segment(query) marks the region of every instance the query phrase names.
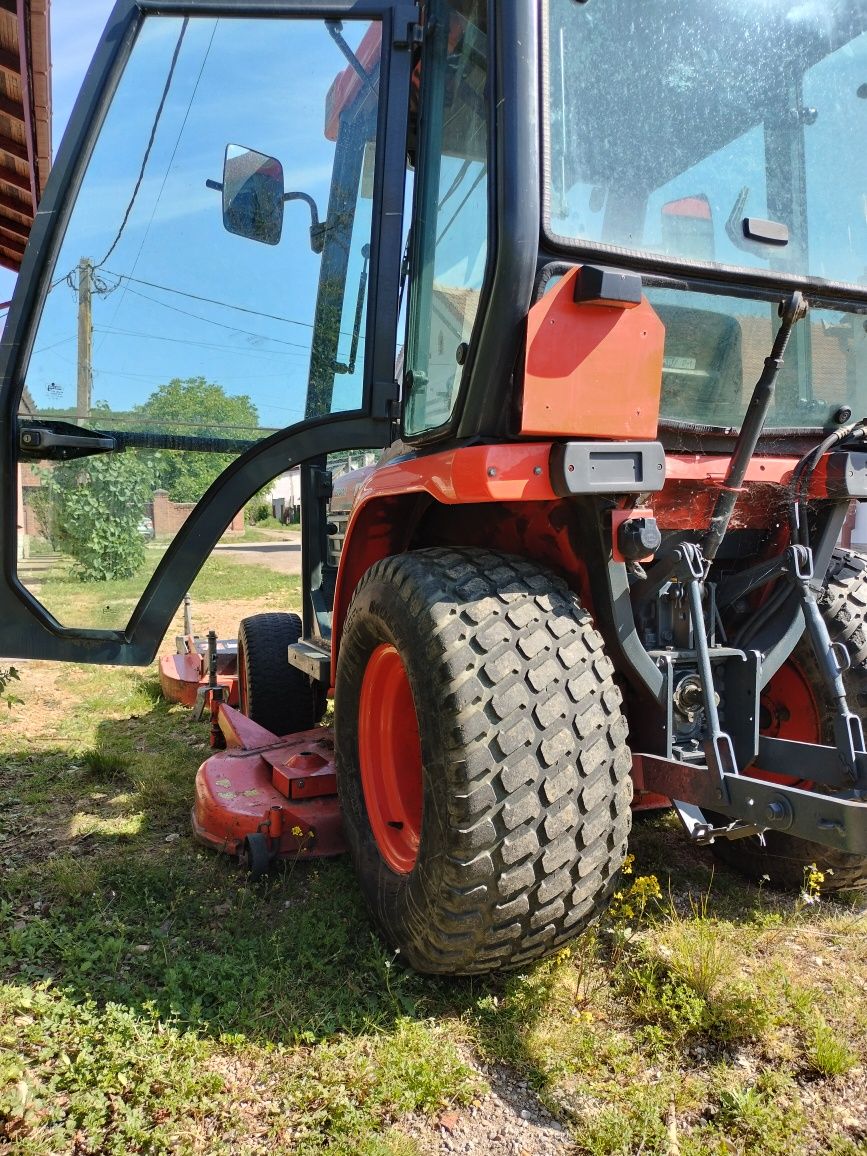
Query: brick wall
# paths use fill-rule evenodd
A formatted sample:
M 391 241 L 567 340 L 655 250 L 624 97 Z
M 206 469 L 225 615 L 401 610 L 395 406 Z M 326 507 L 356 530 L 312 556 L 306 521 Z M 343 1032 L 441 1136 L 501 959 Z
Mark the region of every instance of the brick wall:
M 152 518 L 155 536 L 174 535 L 185 522 L 195 508 L 196 502 L 178 503 L 170 500 L 167 492 L 163 490 L 154 491 L 152 506 Z M 244 513 L 242 508 L 235 516 L 227 528 L 226 533 L 242 533 L 244 529 Z

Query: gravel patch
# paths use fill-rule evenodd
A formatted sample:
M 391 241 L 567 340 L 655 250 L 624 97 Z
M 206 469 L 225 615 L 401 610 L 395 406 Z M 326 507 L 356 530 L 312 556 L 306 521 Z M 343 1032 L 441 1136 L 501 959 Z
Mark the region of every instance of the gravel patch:
M 449 1109 L 433 1119 L 418 1115 L 405 1116 L 396 1127 L 413 1139 L 425 1156 L 448 1156 L 452 1154 L 487 1156 L 571 1156 L 576 1150 L 565 1129 L 551 1116 L 527 1082 L 500 1065 L 485 1066 L 467 1054 L 464 1058 L 486 1079 L 491 1090 L 468 1107 Z

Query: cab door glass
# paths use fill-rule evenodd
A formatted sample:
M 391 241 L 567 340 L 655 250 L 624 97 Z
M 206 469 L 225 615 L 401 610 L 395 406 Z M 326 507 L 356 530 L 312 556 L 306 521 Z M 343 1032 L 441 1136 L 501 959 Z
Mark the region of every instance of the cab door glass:
M 379 24 L 356 21 L 149 17 L 144 21 L 97 138 L 57 258 L 22 384 L 18 572 L 23 583 L 62 624 L 122 628 L 170 541 L 217 476 L 258 440 L 310 417 L 362 408 L 381 36 Z M 56 438 L 88 439 L 88 431 L 100 431 L 100 446 L 74 447 L 65 461 Z
M 429 105 L 422 131 L 420 172 L 413 223 L 413 266 L 407 344 L 404 432 L 409 436 L 444 425 L 451 417 L 460 387 L 465 356 L 477 316 L 488 255 L 488 183 L 486 99 L 488 50 L 486 5 L 479 0 L 458 0 L 438 5 L 429 53 L 422 65 L 428 75 L 422 77 Z

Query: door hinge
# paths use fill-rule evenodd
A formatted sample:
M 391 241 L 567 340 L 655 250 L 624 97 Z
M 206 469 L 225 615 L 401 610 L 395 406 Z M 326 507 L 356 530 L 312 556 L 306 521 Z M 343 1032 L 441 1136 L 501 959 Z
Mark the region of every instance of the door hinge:
M 396 8 L 394 16 L 394 28 L 393 47 L 397 49 L 408 49 L 422 42 L 422 29 L 418 16 L 417 5 L 408 5 Z

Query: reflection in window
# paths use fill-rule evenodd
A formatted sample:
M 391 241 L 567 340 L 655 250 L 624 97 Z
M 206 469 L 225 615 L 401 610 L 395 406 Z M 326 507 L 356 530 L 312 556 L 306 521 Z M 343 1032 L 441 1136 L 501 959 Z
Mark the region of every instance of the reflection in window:
M 645 292 L 665 327 L 661 420 L 729 428 L 739 427 L 780 323 L 776 307 L 766 303 L 673 290 L 647 288 Z M 867 413 L 867 335 L 859 315 L 815 309 L 795 329 L 778 382 L 767 428 L 800 428 L 833 425 L 835 412 L 844 404 L 856 414 Z
M 822 277 L 861 285 L 867 278 L 867 221 L 863 201 L 867 184 L 867 98 L 867 12 L 861 0 L 836 0 L 832 3 L 707 3 L 702 0 L 656 0 L 652 5 L 626 0 L 580 5 L 571 0 L 548 0 L 547 64 L 548 110 L 549 228 L 566 242 L 589 241 L 676 257 Z M 744 238 L 744 217 L 771 219 L 788 228 L 788 245 L 771 246 Z M 707 226 L 700 246 L 688 212 L 667 212 L 668 205 L 701 200 L 707 207 Z

